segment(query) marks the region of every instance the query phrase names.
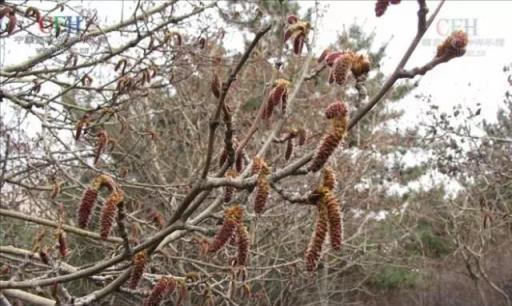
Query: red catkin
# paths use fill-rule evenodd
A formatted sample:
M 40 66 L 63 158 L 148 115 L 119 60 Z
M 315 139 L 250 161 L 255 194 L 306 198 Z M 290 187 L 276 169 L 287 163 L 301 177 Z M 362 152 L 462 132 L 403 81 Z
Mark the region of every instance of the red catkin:
M 302 52 L 303 47 L 305 38 L 305 34 L 304 33 L 300 33 L 295 37 L 293 45 L 293 50 L 296 55 L 300 55 Z
M 242 151 L 237 154 L 235 160 L 235 168 L 238 173 L 242 172 L 244 165 L 245 153 Z
M 311 172 L 316 172 L 322 168 L 322 167 L 327 161 L 330 156 L 336 149 L 341 139 L 336 135 L 330 134 L 324 135 L 324 137 L 320 145 L 317 150 L 316 154 L 309 168 Z
M 346 105 L 340 101 L 335 102 L 328 105 L 324 112 L 326 119 L 331 119 L 342 116 L 346 115 L 348 111 Z
M 270 192 L 270 186 L 268 180 L 266 176 L 260 174 L 258 177 L 256 188 L 255 202 L 254 206 L 254 210 L 256 214 L 260 214 L 264 211 Z
M 342 85 L 346 82 L 348 76 L 348 72 L 349 72 L 351 68 L 352 60 L 351 56 L 350 56 L 346 54 L 341 56 L 334 62 L 333 67 L 331 72 L 332 78 L 337 84 L 341 86 Z
M 77 216 L 78 214 L 78 226 L 82 228 L 87 227 L 90 221 L 92 212 L 94 208 L 96 199 L 98 194 L 98 191 L 92 188 L 88 187 L 85 191 L 82 197 L 78 211 Z
M 101 214 L 101 220 L 100 235 L 103 240 L 107 239 L 111 232 L 112 228 L 115 219 L 116 213 L 117 215 L 118 204 L 122 202 L 124 198 L 123 191 L 117 190 L 110 194 L 110 195 L 107 199 L 103 207 Z
M 148 256 L 146 251 L 145 250 L 135 254 L 135 255 L 133 259 L 133 266 L 132 268 L 128 286 L 131 289 L 136 289 L 143 275 L 144 271 L 145 268 L 148 262 Z
M 289 81 L 282 79 L 278 79 L 269 93 L 262 115 L 262 119 L 269 119 L 273 112 L 274 107 L 275 107 L 281 103 L 282 111 L 284 114 L 286 111 L 287 97 L 288 93 Z
M 310 171 L 315 172 L 321 169 L 335 150 L 345 135 L 348 124 L 348 110 L 345 104 L 341 101 L 336 101 L 328 106 L 325 114 L 327 118 L 332 120 L 331 130 L 325 135 L 317 149 L 315 156 L 309 168 Z
M 270 169 L 264 160 L 259 157 L 256 157 L 253 162 L 252 173 L 258 173 L 258 175 L 256 187 L 256 191 L 254 203 L 254 210 L 257 215 L 263 213 L 267 201 L 270 193 L 270 187 L 267 176 L 270 174 Z
M 176 281 L 169 277 L 162 277 L 158 282 L 153 288 L 149 296 L 144 302 L 144 306 L 159 306 L 163 299 L 172 294 L 176 287 Z
M 222 166 L 225 162 L 227 159 L 227 150 L 224 148 L 219 156 L 219 167 L 223 167 Z
M 216 234 L 213 240 L 208 246 L 208 252 L 216 252 L 220 250 L 232 236 L 234 232 L 237 228 L 243 216 L 243 210 L 239 205 L 235 205 L 235 206 L 228 208 L 224 211 L 224 219 L 223 223 L 221 227 Z
M 247 230 L 247 228 L 242 224 L 241 223 L 238 227 L 238 232 L 237 230 L 238 237 L 237 241 L 238 247 L 237 261 L 237 265 L 241 265 L 242 266 L 246 264 L 246 261 L 248 257 L 249 247 L 249 236 Z
M 321 255 L 321 253 L 324 241 L 325 241 L 328 229 L 327 212 L 325 205 L 319 205 L 318 213 L 315 225 L 315 228 L 313 233 L 305 255 L 306 267 L 307 271 L 311 271 L 315 270 Z
M 342 217 L 339 203 L 332 193 L 327 189 L 324 194 L 323 203 L 324 201 L 327 208 L 327 212 L 329 227 L 329 234 L 331 245 L 334 250 L 340 250 L 342 245 Z
M 291 23 L 286 30 L 284 36 L 284 42 L 285 42 L 292 37 L 294 38 L 293 43 L 293 50 L 296 55 L 300 55 L 305 39 L 309 32 L 311 28 L 311 26 L 309 22 L 300 21 L 295 19 L 295 22 Z

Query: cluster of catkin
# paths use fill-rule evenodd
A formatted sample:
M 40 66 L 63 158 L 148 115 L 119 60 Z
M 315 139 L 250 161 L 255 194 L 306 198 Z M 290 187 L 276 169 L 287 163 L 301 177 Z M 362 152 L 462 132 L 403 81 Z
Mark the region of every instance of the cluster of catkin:
M 277 79 L 274 84 L 272 88 L 269 93 L 262 115 L 262 119 L 267 119 L 271 118 L 273 111 L 276 106 L 281 105 L 281 111 L 284 115 L 286 112 L 288 92 L 288 89 L 290 82 L 284 79 Z
M 247 230 L 245 226 L 242 222 L 243 220 L 243 208 L 239 205 L 235 205 L 224 210 L 224 214 L 223 223 L 213 239 L 208 246 L 208 252 L 213 253 L 218 251 L 223 248 L 228 241 L 234 241 L 237 245 L 238 250 L 237 255 L 236 264 L 240 266 L 244 266 L 248 257 L 249 247 L 249 238 Z
M 110 138 L 106 130 L 101 128 L 95 135 L 96 139 L 96 144 L 94 160 L 94 164 L 97 164 L 102 154 L 106 149 L 108 145 L 115 146 L 116 142 L 114 139 Z M 78 141 L 83 134 L 87 131 L 91 122 L 91 112 L 86 112 L 80 119 L 77 123 L 75 127 L 75 140 Z
M 158 306 L 165 299 L 175 291 L 178 286 L 181 289 L 179 293 L 179 301 L 186 295 L 186 289 L 185 285 L 176 281 L 173 277 L 163 276 L 159 280 L 153 287 L 149 295 L 145 300 L 143 306 Z M 128 288 L 133 289 L 137 288 L 143 276 L 145 268 L 146 268 L 149 262 L 149 258 L 147 251 L 143 250 L 135 254 L 132 260 L 133 264 L 130 277 L 128 281 Z M 177 305 L 179 305 L 178 301 Z
M 322 168 L 346 134 L 348 125 L 348 112 L 347 105 L 341 101 L 336 101 L 328 106 L 325 111 L 325 117 L 332 121 L 331 127 L 327 134 L 323 138 L 317 150 L 309 169 L 311 172 L 316 172 Z
M 105 174 L 101 174 L 93 180 L 89 187 L 85 191 L 81 200 L 77 215 L 78 226 L 84 228 L 89 225 L 99 191 L 103 188 L 107 188 L 110 192 L 102 208 L 100 220 L 100 234 L 102 239 L 107 239 L 111 232 L 112 228 L 117 212 L 119 204 L 123 202 L 124 198 L 124 193 L 110 176 Z
M 311 29 L 311 24 L 305 21 L 299 20 L 297 16 L 293 15 L 289 15 L 287 19 L 288 26 L 284 34 L 284 42 L 291 38 L 293 39 L 293 51 L 296 55 L 300 55 L 302 52 L 306 37 Z
M 334 51 L 330 49 L 325 49 L 317 60 L 319 63 L 324 62 L 327 66 L 331 68 L 329 76 L 329 83 L 336 82 L 339 86 L 344 85 L 350 73 L 357 79 L 362 76 L 366 75 L 370 69 L 370 61 L 366 56 L 355 53 L 351 51 Z
M 270 168 L 262 158 L 258 157 L 253 159 L 252 172 L 253 174 L 257 174 L 256 191 L 254 201 L 254 210 L 257 215 L 259 215 L 263 213 L 270 194 L 270 186 L 268 176 L 270 173 Z
M 322 185 L 312 192 L 309 198 L 311 202 L 317 206 L 318 212 L 315 224 L 315 228 L 305 255 L 306 267 L 307 271 L 314 271 L 320 258 L 322 249 L 328 232 L 331 246 L 334 250 L 340 250 L 342 245 L 343 233 L 343 223 L 342 214 L 339 203 L 332 191 L 335 187 L 336 181 L 334 173 L 329 167 L 324 170 L 323 182 Z

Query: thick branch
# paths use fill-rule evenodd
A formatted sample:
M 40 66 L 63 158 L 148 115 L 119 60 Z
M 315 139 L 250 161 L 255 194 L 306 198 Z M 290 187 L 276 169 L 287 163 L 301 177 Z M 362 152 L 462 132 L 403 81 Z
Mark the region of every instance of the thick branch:
M 406 70 L 402 69 L 398 74 L 399 79 L 400 78 L 413 78 L 418 75 L 424 75 L 429 71 L 436 67 L 438 65 L 442 63 L 444 63 L 455 57 L 448 54 L 442 57 L 436 57 L 426 64 L 420 67 L 416 67 L 410 70 Z
M 301 196 L 293 195 L 287 192 L 281 187 L 274 183 L 269 184 L 271 185 L 272 189 L 276 191 L 282 198 L 291 203 L 297 204 L 310 205 L 315 205 L 311 203 L 310 203 L 306 197 Z
M 55 222 L 42 218 L 24 214 L 19 212 L 16 212 L 5 209 L 0 209 L 0 216 L 3 216 L 17 219 L 31 222 L 51 227 L 58 228 L 59 225 Z M 62 229 L 67 232 L 85 237 L 94 239 L 98 240 L 102 240 L 99 234 L 71 226 L 67 225 L 62 225 Z M 117 243 L 122 242 L 122 239 L 118 237 L 107 237 L 106 241 Z
M 52 306 L 56 305 L 55 301 L 50 299 L 49 299 L 36 295 L 21 290 L 15 289 L 6 289 L 1 291 L 5 296 L 18 299 L 27 303 L 30 305 L 45 306 Z

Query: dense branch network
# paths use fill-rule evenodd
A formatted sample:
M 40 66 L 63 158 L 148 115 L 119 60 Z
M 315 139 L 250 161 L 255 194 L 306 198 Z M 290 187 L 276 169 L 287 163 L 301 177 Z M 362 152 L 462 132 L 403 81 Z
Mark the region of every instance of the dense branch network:
M 101 281 L 104 287 L 64 302 L 85 306 L 117 291 L 130 292 L 145 298 L 144 305 L 158 305 L 166 299 L 184 300 L 189 289 L 200 290 L 207 301 L 215 301 L 214 295 L 232 305 L 233 287 L 250 292 L 246 271 L 262 270 L 264 274 L 275 269 L 296 265 L 299 261 L 261 266 L 250 258 L 266 247 L 257 236 L 258 222 L 270 218 L 272 190 L 288 203 L 317 209 L 313 234 L 303 260 L 308 271 L 315 271 L 325 250 L 323 246 L 328 235 L 333 253 L 342 257 L 344 241 L 343 207 L 337 198 L 336 178 L 329 166 L 332 154 L 341 147 L 349 132 L 380 102 L 398 80 L 422 75 L 439 65 L 464 54 L 468 39 L 462 31 L 452 34 L 439 48 L 435 57 L 423 66 L 406 71 L 405 65 L 442 6 L 443 0 L 429 17 L 425 1 L 419 1 L 417 34 L 395 69 L 375 95 L 354 114 L 349 114 L 350 105 L 339 98 L 329 104 L 320 123 L 325 129 L 324 137 L 313 147 L 306 144 L 306 129 L 286 127 L 296 113 L 294 106 L 304 87 L 328 70 L 328 82 L 334 90 L 342 91 L 354 80 L 360 85 L 371 69 L 369 58 L 350 50 L 326 50 L 318 59 L 319 66 L 311 72 L 315 25 L 294 15 L 286 16 L 285 10 L 262 23 L 243 53 L 228 60 L 223 57 L 222 46 L 215 46 L 214 41 L 222 41 L 222 30 L 214 37 L 194 39 L 169 26 L 186 27 L 191 20 L 213 9 L 223 10 L 215 2 L 193 5 L 191 11 L 174 17 L 177 0 L 144 9 L 139 2 L 132 17 L 109 27 L 86 31 L 79 37 L 69 37 L 62 43 L 20 63 L 2 67 L 2 97 L 42 121 L 44 137 L 51 137 L 63 151 L 51 151 L 45 138 L 44 162 L 21 171 L 8 171 L 5 164 L 12 159 L 8 137 L 1 176 L 1 185 L 20 186 L 32 192 L 52 190 L 50 205 L 58 205 L 56 199 L 76 199 L 75 188 L 62 189 L 59 180 L 53 179 L 50 186 L 34 186 L 33 190 L 19 178 L 36 170 L 44 177 L 49 171 L 40 169 L 56 167 L 67 180 L 84 190 L 76 221 L 59 214 L 57 221 L 18 212 L 11 208 L 0 208 L 0 216 L 56 229 L 58 243 L 62 246 L 68 233 L 106 245 L 117 245 L 111 256 L 90 263 L 87 267 L 66 269 L 54 273 L 51 262 L 44 263 L 44 252 L 35 257 L 30 250 L 0 249 L 0 254 L 9 252 L 32 259 L 37 258 L 52 269 L 38 277 L 0 280 L 0 290 L 8 298 L 12 297 L 39 305 L 53 305 L 53 301 L 22 290 L 51 286 L 55 287 L 55 300 L 69 299 L 65 286 L 70 282 L 82 279 Z M 207 118 L 207 136 L 201 135 L 201 127 L 190 119 L 180 107 L 161 113 L 182 112 L 185 123 L 174 131 L 187 144 L 174 151 L 194 151 L 194 160 L 181 159 L 194 171 L 182 172 L 183 165 L 162 162 L 158 149 L 162 142 L 154 130 L 156 117 L 169 127 L 166 116 L 158 117 L 159 108 L 150 106 L 151 92 L 171 88 L 180 101 L 186 101 Z M 278 41 L 279 58 L 284 57 L 286 42 L 291 40 L 293 56 L 301 64 L 288 79 L 284 72 L 272 67 L 272 75 L 249 124 L 236 120 L 242 106 L 234 104 L 245 95 L 240 84 L 252 77 L 249 72 L 266 63 L 264 45 Z M 198 270 L 204 271 L 203 266 L 233 271 L 226 280 L 206 271 L 205 279 L 183 270 L 184 276 L 149 273 L 154 261 L 177 257 L 167 254 L 168 245 L 186 239 L 202 248 L 204 261 L 189 259 Z M 133 155 L 120 144 L 122 134 L 134 136 L 133 147 L 142 139 L 148 139 L 145 151 L 152 167 L 139 166 L 138 175 L 151 181 L 142 183 L 130 178 L 127 169 L 117 169 L 126 158 L 136 163 L 146 157 Z M 131 39 L 88 58 L 70 50 L 87 39 L 106 36 L 118 32 L 132 33 Z M 24 15 L 32 23 L 45 22 L 47 15 L 32 7 L 22 10 L 19 5 L 4 4 L 1 18 L 9 18 L 9 26 L 3 36 L 15 35 L 28 30 L 15 19 Z M 171 213 L 163 214 L 153 207 L 151 215 L 154 222 L 143 222 L 145 210 L 133 194 L 140 190 L 150 193 L 154 198 L 173 199 L 163 201 Z M 323 174 L 322 182 L 301 193 L 287 191 L 283 182 L 296 176 L 310 181 L 320 169 Z M 78 103 L 69 93 L 83 90 L 104 101 L 93 106 Z M 207 82 L 207 97 L 196 103 L 192 99 L 203 84 L 194 74 L 211 75 L 211 82 Z M 286 144 L 285 163 L 280 165 L 272 155 L 273 146 Z M 211 241 L 202 235 L 216 231 L 203 228 L 202 223 L 216 218 L 220 225 Z M 100 67 L 107 69 L 115 77 L 108 80 L 92 79 L 93 72 Z M 220 257 L 234 250 L 235 258 L 220 264 L 209 263 L 209 256 Z M 70 164 L 76 170 L 87 171 L 88 183 L 65 170 Z M 400 1 L 377 1 L 376 12 L 380 17 L 390 5 Z M 53 95 L 38 94 L 49 83 L 63 90 Z M 186 180 L 178 173 L 170 184 L 165 172 L 171 170 L 189 175 Z M 76 147 L 69 146 L 61 131 L 72 132 Z M 67 52 L 69 57 L 62 66 L 51 61 Z M 220 147 L 219 168 L 214 172 L 214 159 Z M 186 133 L 193 131 L 199 139 L 187 139 Z M 142 291 L 142 284 L 150 284 L 151 292 Z M 92 16 L 88 16 L 88 28 L 95 25 Z M 301 57 L 304 45 L 309 49 L 305 58 Z M 141 132 L 139 120 L 148 124 Z M 62 252 L 61 260 L 63 265 L 68 252 Z M 215 214 L 226 205 L 223 216 Z M 224 294 L 225 284 L 229 284 L 229 294 Z M 216 133 L 223 129 L 222 142 Z M 97 217 L 96 202 L 102 210 Z M 64 81 L 64 74 L 75 77 Z M 361 234 L 359 228 L 352 238 Z M 40 243 L 48 240 L 41 235 Z M 278 139 L 284 129 L 285 137 Z

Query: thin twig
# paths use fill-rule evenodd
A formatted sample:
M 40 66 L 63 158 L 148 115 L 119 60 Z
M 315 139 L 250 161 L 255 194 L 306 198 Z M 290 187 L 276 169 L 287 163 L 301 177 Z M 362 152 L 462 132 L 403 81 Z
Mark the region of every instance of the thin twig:
M 216 110 L 213 117 L 210 122 L 208 141 L 208 146 L 206 154 L 206 158 L 205 163 L 201 176 L 202 179 L 206 178 L 209 170 L 213 153 L 213 149 L 215 138 L 215 131 L 219 124 L 220 116 L 221 112 L 224 108 L 224 102 L 231 84 L 235 80 L 238 73 L 248 59 L 253 50 L 261 38 L 271 29 L 272 25 L 270 25 L 265 28 L 257 33 L 256 34 L 253 40 L 241 58 L 234 70 L 230 74 L 227 80 L 223 83 L 221 95 L 220 95 Z

